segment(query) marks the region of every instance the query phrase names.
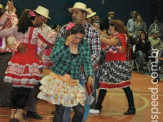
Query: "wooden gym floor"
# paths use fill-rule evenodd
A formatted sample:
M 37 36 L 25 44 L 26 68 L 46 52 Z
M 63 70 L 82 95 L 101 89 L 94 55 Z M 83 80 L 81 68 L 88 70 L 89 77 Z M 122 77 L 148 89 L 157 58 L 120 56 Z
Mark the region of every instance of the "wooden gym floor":
M 132 81 L 131 85 L 134 95 L 135 104 L 137 111 L 135 115 L 123 115 L 123 111 L 124 113 L 128 108 L 128 106 L 126 98 L 124 93 L 122 89 L 118 89 L 108 90 L 107 95 L 104 100 L 102 113 L 96 115 L 92 115 L 90 114 L 88 119 L 87 122 L 149 122 L 153 120 L 153 122 L 163 122 L 163 118 L 162 114 L 163 110 L 163 99 L 163 79 L 159 82 L 155 84 L 154 85 L 151 81 L 151 77 L 146 75 L 134 72 L 133 71 L 131 81 Z M 53 115 L 51 113 L 54 109 L 55 111 L 54 105 L 52 105 L 42 100 L 38 102 L 37 107 L 38 113 L 43 116 L 43 120 L 27 119 L 27 122 L 52 122 Z M 9 115 L 10 111 L 9 108 L 5 107 L 0 107 L 0 122 L 8 122 Z M 71 116 L 72 118 L 72 113 Z

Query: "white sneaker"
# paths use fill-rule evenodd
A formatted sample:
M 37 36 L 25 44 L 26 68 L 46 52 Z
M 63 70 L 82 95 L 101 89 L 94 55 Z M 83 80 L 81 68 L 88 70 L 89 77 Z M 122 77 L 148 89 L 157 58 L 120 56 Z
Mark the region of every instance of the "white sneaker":
M 91 114 L 99 114 L 101 112 L 99 110 L 95 109 L 90 109 L 89 112 Z

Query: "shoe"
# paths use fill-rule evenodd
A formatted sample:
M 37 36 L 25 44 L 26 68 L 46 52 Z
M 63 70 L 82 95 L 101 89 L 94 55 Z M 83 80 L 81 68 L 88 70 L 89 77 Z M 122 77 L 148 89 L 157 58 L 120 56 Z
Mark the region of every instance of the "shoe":
M 131 115 L 136 113 L 136 110 L 134 106 L 130 107 L 129 108 L 125 113 L 124 111 L 124 115 Z
M 91 114 L 99 114 L 101 112 L 97 109 L 90 109 L 89 112 Z
M 41 120 L 43 117 L 41 116 L 36 112 L 27 111 L 26 116 L 28 118 L 32 118 Z

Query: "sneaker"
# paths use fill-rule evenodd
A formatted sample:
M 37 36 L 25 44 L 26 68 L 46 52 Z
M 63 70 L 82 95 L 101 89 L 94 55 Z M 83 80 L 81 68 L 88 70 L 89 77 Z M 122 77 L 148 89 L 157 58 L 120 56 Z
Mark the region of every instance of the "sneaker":
M 90 109 L 89 112 L 91 114 L 99 114 L 101 112 L 99 110 L 95 109 Z

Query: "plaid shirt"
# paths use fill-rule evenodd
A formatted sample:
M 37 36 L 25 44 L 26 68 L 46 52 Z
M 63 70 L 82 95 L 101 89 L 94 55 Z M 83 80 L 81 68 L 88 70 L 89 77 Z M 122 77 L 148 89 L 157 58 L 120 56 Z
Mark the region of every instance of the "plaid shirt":
M 100 56 L 101 44 L 99 36 L 99 32 L 91 25 L 87 22 L 86 21 L 83 25 L 85 28 L 86 33 L 84 37 L 84 40 L 87 40 L 88 43 L 90 48 L 91 56 L 91 60 L 93 68 L 97 68 L 99 63 Z M 59 35 L 58 33 L 58 37 L 64 37 L 66 33 L 65 27 L 68 25 L 64 25 L 60 30 Z
M 57 74 L 62 75 L 66 74 L 68 71 L 70 75 L 73 79 L 79 79 L 81 76 L 80 68 L 82 64 L 84 68 L 84 73 L 87 79 L 88 76 L 93 76 L 93 71 L 91 63 L 90 51 L 89 47 L 87 43 L 87 41 L 83 40 L 83 43 L 79 43 L 78 55 L 74 58 L 73 57 L 68 46 L 65 45 L 65 39 L 63 38 L 58 38 L 53 48 L 52 52 L 50 56 L 51 60 L 55 62 L 53 66 L 51 67 L 51 71 L 52 71 Z

